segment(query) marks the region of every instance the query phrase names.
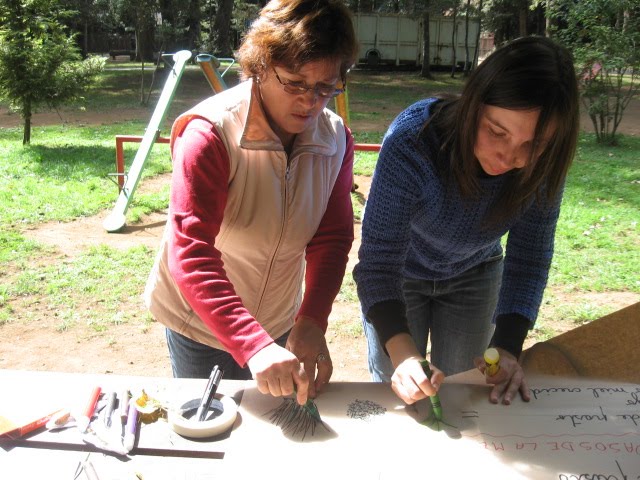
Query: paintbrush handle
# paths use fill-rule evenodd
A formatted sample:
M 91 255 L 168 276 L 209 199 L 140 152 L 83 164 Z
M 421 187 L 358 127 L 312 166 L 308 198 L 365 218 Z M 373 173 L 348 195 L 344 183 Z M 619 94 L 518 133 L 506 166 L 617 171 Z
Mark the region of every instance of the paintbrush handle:
M 308 398 L 305 404 L 301 406 L 299 404 L 298 406 L 306 411 L 315 421 L 322 422 L 321 417 L 317 406 L 312 398 Z M 297 393 L 297 388 L 294 383 L 294 393 Z M 296 404 L 297 406 L 297 401 Z
M 442 408 L 440 400 L 438 393 L 436 393 L 429 397 L 435 417 L 438 421 L 442 419 Z M 425 359 L 420 361 L 423 370 L 430 382 L 433 373 L 430 368 L 429 362 Z

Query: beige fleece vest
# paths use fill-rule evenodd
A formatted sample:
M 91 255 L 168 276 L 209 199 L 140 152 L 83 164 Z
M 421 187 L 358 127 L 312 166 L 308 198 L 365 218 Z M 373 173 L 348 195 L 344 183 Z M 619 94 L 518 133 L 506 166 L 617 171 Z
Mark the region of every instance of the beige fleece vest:
M 269 126 L 260 102 L 256 84 L 249 80 L 206 100 L 178 118 L 172 127 L 171 146 L 192 118 L 202 118 L 214 124 L 226 147 L 230 163 L 229 191 L 221 229 L 215 240 L 215 247 L 221 251 L 225 270 L 243 304 L 274 340 L 290 329 L 301 304 L 305 262 L 305 249 L 315 233 L 324 214 L 345 153 L 346 139 L 344 127 L 340 117 L 327 109 L 318 117 L 317 126 L 296 136 L 289 167 L 282 144 Z M 171 234 L 171 222 L 167 222 L 164 238 L 146 286 L 144 297 L 147 307 L 157 320 L 173 330 L 194 340 L 220 349 L 224 348 L 186 301 L 169 272 L 168 263 L 169 250 L 167 239 Z

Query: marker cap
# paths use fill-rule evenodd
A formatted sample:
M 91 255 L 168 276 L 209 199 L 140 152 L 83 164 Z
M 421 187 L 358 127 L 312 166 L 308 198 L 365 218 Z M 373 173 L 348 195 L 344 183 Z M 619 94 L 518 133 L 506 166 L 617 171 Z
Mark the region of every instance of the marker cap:
M 486 375 L 491 376 L 495 375 L 499 370 L 499 364 L 500 356 L 498 350 L 495 348 L 488 348 L 484 353 L 484 358 L 486 365 L 486 369 L 485 371 Z
M 492 364 L 490 365 L 497 364 L 499 361 L 500 357 L 499 353 L 497 349 L 492 347 L 493 348 L 488 348 L 484 353 L 484 359 L 487 364 Z

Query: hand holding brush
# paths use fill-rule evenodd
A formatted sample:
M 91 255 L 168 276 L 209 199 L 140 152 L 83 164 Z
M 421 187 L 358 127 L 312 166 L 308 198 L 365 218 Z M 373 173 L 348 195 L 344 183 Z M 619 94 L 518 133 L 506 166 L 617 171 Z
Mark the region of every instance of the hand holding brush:
M 269 394 L 275 397 L 285 396 L 296 393 L 297 404 L 304 405 L 308 399 L 309 381 L 297 357 L 290 351 L 276 344 L 272 343 L 256 353 L 247 363 L 256 382 L 257 388 L 262 394 Z
M 283 432 L 295 437 L 301 435 L 302 441 L 310 431 L 313 437 L 317 425 L 322 425 L 327 431 L 329 430 L 322 420 L 318 409 L 313 399 L 308 398 L 304 404 L 301 404 L 289 397 L 285 397 L 280 406 L 266 413 L 273 424 L 282 428 Z M 297 394 L 297 390 L 294 384 L 294 390 Z M 303 376 L 305 372 L 301 370 Z
M 442 408 L 440 400 L 438 393 L 429 396 L 432 407 L 435 419 L 439 421 L 442 420 Z M 425 359 L 420 361 L 420 365 L 430 382 L 432 378 L 432 373 L 429 361 Z
M 285 397 L 281 405 L 275 409 L 267 413 L 270 417 L 271 422 L 281 427 L 285 432 L 295 436 L 302 435 L 303 440 L 309 431 L 313 435 L 316 426 L 320 424 L 327 428 L 322 421 L 315 402 L 309 396 L 309 379 L 302 365 L 296 356 L 288 350 L 281 347 L 274 343 L 261 350 L 247 361 L 256 381 L 258 390 L 264 394 L 270 394 L 277 397 L 281 396 Z M 274 362 L 274 359 L 284 359 L 280 362 Z M 287 395 L 295 394 L 295 400 Z

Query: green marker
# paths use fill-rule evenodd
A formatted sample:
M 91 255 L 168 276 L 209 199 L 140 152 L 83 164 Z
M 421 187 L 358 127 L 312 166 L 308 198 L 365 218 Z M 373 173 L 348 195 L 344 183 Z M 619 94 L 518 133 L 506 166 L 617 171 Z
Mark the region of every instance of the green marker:
M 435 417 L 438 421 L 442 420 L 442 409 L 439 396 L 437 393 L 429 397 L 430 401 L 432 405 L 433 411 Z M 429 363 L 426 359 L 419 361 L 428 379 L 431 380 L 432 374 Z

